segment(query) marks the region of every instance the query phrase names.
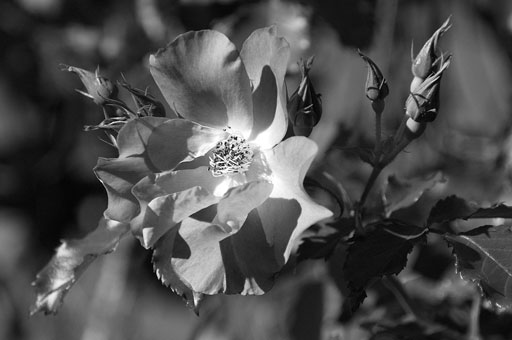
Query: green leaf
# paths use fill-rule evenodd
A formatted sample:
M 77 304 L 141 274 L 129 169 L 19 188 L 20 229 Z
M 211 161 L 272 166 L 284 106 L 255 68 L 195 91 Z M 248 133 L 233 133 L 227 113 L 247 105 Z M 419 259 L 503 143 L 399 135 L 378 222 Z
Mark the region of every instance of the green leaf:
M 465 280 L 472 281 L 478 284 L 485 296 L 499 308 L 504 308 L 510 311 L 512 307 L 512 232 L 511 227 L 502 225 L 490 228 L 485 228 L 488 233 L 482 233 L 475 235 L 445 235 L 445 238 L 452 247 L 456 258 L 456 269 Z
M 364 290 L 373 279 L 387 275 L 398 274 L 405 266 L 407 262 L 407 256 L 412 250 L 414 245 L 424 240 L 427 229 L 421 228 L 396 220 L 383 220 L 367 226 L 366 228 L 370 230 L 366 235 L 355 239 L 353 244 L 349 245 L 346 261 L 343 270 L 345 278 L 348 282 L 348 286 L 351 292 L 350 294 L 358 304 L 365 298 Z M 353 305 L 352 312 L 358 307 Z
M 84 238 L 79 240 L 64 240 L 48 264 L 37 274 L 36 279 L 32 284 L 34 286 L 37 295 L 35 304 L 31 307 L 31 315 L 41 311 L 47 314 L 56 314 L 62 303 L 64 297 L 79 277 L 97 257 L 114 251 L 120 240 L 129 230 L 129 224 L 123 223 L 102 218 L 99 222 L 98 227 Z
M 386 216 L 388 217 L 395 211 L 413 205 L 422 196 L 424 192 L 434 187 L 437 183 L 441 183 L 445 181 L 441 172 L 438 172 L 427 177 L 415 178 L 404 180 L 398 178 L 394 175 L 389 176 L 384 186 L 382 193 L 382 198 Z
M 298 261 L 302 261 L 308 259 L 326 259 L 330 257 L 336 246 L 339 242 L 343 236 L 339 232 L 335 232 L 329 235 L 321 236 L 314 236 L 304 239 L 300 245 L 298 251 Z
M 478 218 L 512 218 L 512 207 L 502 204 L 497 204 L 487 208 L 480 208 L 476 203 L 469 202 L 462 198 L 452 195 L 437 202 L 430 212 L 427 222 L 427 225 L 451 221 L 457 219 L 465 219 L 463 220 Z
M 343 238 L 348 236 L 355 228 L 355 223 L 353 218 L 343 218 L 320 228 L 314 235 L 304 238 L 297 251 L 298 257 L 298 261 L 301 261 L 309 259 L 323 259 L 327 260 L 332 254 L 338 244 Z

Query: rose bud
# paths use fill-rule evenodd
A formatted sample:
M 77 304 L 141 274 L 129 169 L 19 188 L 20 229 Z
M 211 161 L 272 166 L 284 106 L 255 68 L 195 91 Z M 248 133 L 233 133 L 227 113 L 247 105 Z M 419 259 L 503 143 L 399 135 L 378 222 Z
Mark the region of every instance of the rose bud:
M 320 119 L 322 114 L 322 108 L 320 95 L 315 92 L 314 88 L 309 76 L 309 72 L 312 66 L 314 57 L 310 57 L 307 61 L 300 61 L 299 64 L 301 72 L 301 81 L 298 87 L 288 101 L 287 110 L 295 135 L 300 136 L 309 136 L 314 126 L 316 126 Z
M 386 80 L 383 76 L 382 73 L 376 64 L 368 57 L 358 50 L 358 52 L 361 57 L 366 63 L 368 67 L 367 79 L 365 86 L 365 92 L 368 99 L 372 101 L 383 100 L 389 93 L 389 88 Z
M 438 58 L 437 52 L 438 48 L 438 43 L 439 39 L 451 26 L 449 17 L 434 33 L 427 41 L 422 48 L 415 58 L 413 56 L 412 67 L 412 72 L 414 76 L 423 79 L 427 78 L 427 76 L 433 72 L 433 66 L 435 62 Z M 412 49 L 411 54 L 412 56 Z
M 117 86 L 108 79 L 104 77 L 99 74 L 99 66 L 94 73 L 87 70 L 72 66 L 64 65 L 63 70 L 77 74 L 80 78 L 85 87 L 87 92 L 75 90 L 85 96 L 90 98 L 98 105 L 104 105 L 107 103 L 107 99 L 115 99 L 117 96 L 118 90 Z
M 443 73 L 448 67 L 450 63 L 451 55 L 446 60 L 440 59 L 440 68 L 436 73 L 432 74 L 425 79 L 425 81 L 420 84 L 415 91 L 410 94 L 406 101 L 406 114 L 415 121 L 420 123 L 433 121 L 436 117 L 439 109 L 439 91 L 441 78 Z

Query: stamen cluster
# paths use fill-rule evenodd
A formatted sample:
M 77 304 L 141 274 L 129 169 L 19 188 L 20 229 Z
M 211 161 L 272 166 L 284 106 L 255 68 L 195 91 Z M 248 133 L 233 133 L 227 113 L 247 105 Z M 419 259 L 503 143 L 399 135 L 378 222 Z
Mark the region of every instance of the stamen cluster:
M 247 141 L 243 137 L 236 135 L 231 135 L 226 139 L 219 142 L 216 146 L 210 159 L 209 165 L 209 169 L 216 178 L 225 175 L 245 173 L 248 170 L 253 158 L 253 151 Z

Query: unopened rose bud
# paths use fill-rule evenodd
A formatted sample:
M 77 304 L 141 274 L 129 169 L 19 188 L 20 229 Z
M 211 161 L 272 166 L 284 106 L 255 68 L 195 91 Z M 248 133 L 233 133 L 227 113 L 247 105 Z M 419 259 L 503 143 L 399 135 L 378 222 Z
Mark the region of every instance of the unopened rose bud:
M 143 90 L 133 87 L 125 81 L 119 83 L 120 85 L 129 91 L 132 95 L 134 99 L 137 106 L 137 110 L 138 114 L 142 116 L 146 116 L 165 117 L 165 109 L 163 104 L 159 101 L 154 98 L 147 90 Z
M 310 79 L 309 74 L 314 58 L 310 57 L 307 61 L 300 61 L 299 64 L 301 72 L 301 81 L 298 87 L 289 99 L 287 106 L 288 113 L 295 135 L 300 136 L 309 136 L 314 126 L 318 124 L 322 114 L 322 107 L 320 98 L 320 94 L 317 94 Z
M 441 78 L 443 73 L 448 67 L 450 63 L 451 55 L 446 60 L 440 59 L 441 66 L 437 72 L 429 76 L 417 87 L 415 91 L 410 94 L 406 101 L 406 114 L 415 121 L 420 123 L 431 122 L 436 118 L 439 108 L 439 91 Z
M 108 79 L 104 77 L 99 74 L 99 69 L 98 67 L 94 73 L 87 70 L 76 67 L 64 65 L 63 70 L 77 74 L 84 85 L 86 89 L 86 92 L 80 90 L 76 90 L 83 95 L 90 98 L 98 105 L 105 105 L 108 99 L 115 99 L 117 96 L 118 90 L 117 86 Z
M 367 98 L 373 102 L 379 100 L 383 100 L 389 93 L 389 88 L 386 80 L 383 76 L 382 73 L 376 64 L 370 58 L 365 55 L 360 51 L 357 51 L 361 57 L 366 63 L 368 67 L 367 78 L 365 85 L 365 91 Z
M 440 28 L 435 31 L 433 35 L 429 38 L 415 58 L 413 56 L 412 69 L 413 76 L 423 79 L 427 78 L 433 71 L 433 66 L 438 58 L 438 43 L 439 39 L 451 26 L 449 17 L 441 26 Z M 412 50 L 411 53 L 412 56 Z

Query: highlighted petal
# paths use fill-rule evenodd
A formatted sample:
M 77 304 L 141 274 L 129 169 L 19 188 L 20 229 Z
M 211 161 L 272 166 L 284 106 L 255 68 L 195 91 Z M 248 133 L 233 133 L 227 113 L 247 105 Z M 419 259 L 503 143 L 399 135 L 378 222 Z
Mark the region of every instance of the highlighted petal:
M 286 107 L 286 99 L 284 80 L 290 54 L 289 45 L 285 39 L 277 37 L 276 26 L 255 30 L 244 43 L 241 53 L 242 58 L 253 87 L 253 107 L 254 121 L 253 130 L 250 139 L 264 149 L 271 148 L 282 140 L 287 130 L 288 122 Z
M 201 124 L 218 128 L 224 128 L 228 126 L 248 137 L 252 128 L 252 103 L 250 83 L 245 68 L 233 43 L 223 34 L 215 31 L 205 30 L 197 32 L 189 32 L 179 36 L 165 48 L 150 57 L 150 70 L 162 93 L 171 107 L 176 110 L 178 115 Z
M 317 152 L 317 145 L 311 140 L 304 137 L 291 137 L 270 150 L 264 152 L 269 166 L 272 171 L 272 181 L 274 188 L 268 200 L 257 209 L 269 243 L 274 245 L 279 260 L 286 262 L 290 255 L 292 249 L 302 232 L 315 223 L 332 215 L 331 211 L 313 201 L 305 191 L 303 185 L 304 178 Z
M 209 128 L 184 119 L 172 119 L 161 125 L 156 128 L 149 138 L 147 147 L 149 158 L 156 168 L 161 171 L 172 170 L 182 162 L 190 161 L 200 156 L 203 156 L 221 140 L 226 138 L 227 133 L 220 129 Z
M 196 186 L 190 189 L 164 196 L 158 197 L 153 200 L 148 204 L 142 224 L 143 247 L 149 248 L 153 246 L 155 242 L 169 230 L 184 219 L 199 211 L 204 209 L 218 202 L 220 199 L 214 196 L 204 189 Z

